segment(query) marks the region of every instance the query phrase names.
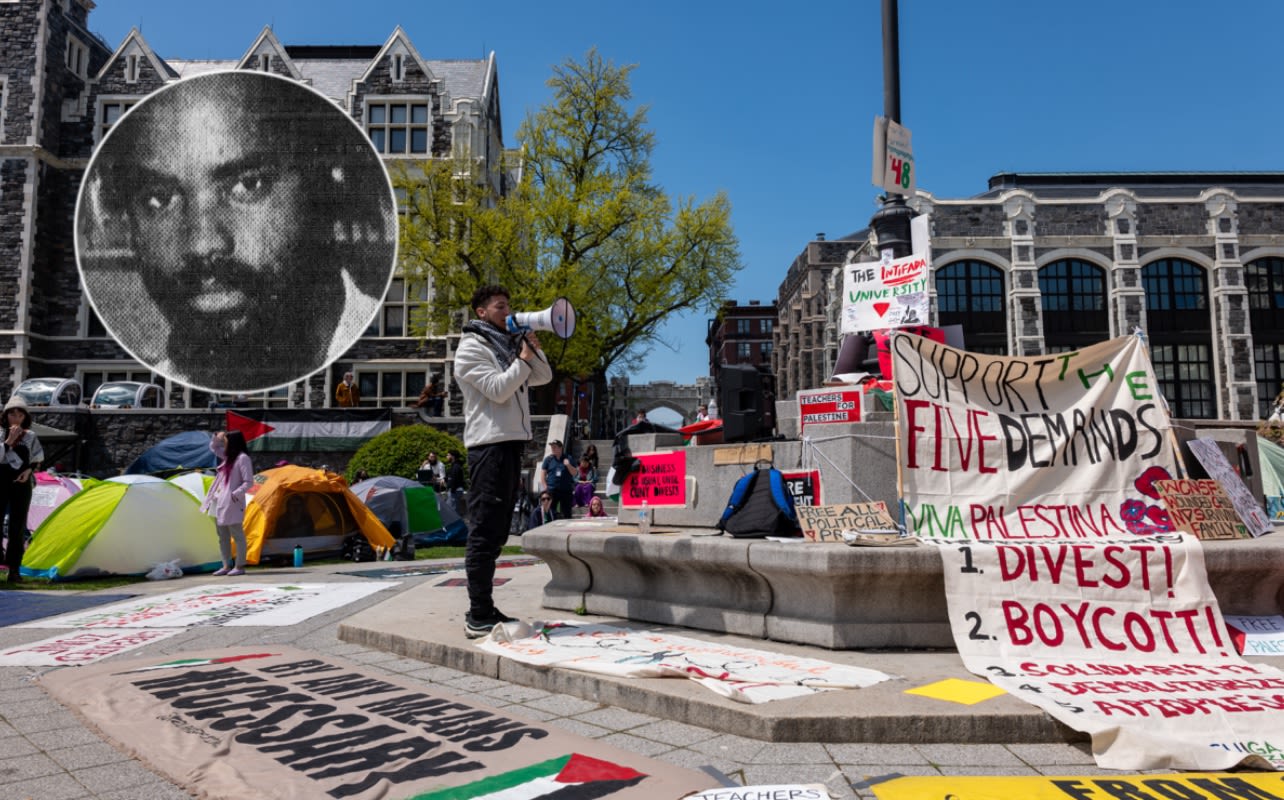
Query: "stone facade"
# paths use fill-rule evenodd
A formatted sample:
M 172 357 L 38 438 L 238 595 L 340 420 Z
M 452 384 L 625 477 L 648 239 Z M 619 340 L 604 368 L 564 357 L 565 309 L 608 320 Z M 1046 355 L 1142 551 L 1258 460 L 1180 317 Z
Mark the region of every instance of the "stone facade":
M 398 27 L 381 46 L 286 46 L 267 28 L 247 38 L 250 47 L 240 59 L 212 61 L 161 59 L 137 30 L 114 48 L 88 31 L 91 0 L 21 0 L 0 3 L 0 250 L 0 282 L 17 290 L 0 294 L 0 398 L 28 377 L 74 377 L 91 387 L 103 379 L 153 379 L 144 366 L 133 361 L 105 332 L 82 293 L 73 245 L 75 203 L 82 178 L 96 145 L 119 113 L 163 86 L 190 76 L 226 69 L 261 69 L 298 80 L 331 98 L 368 132 L 371 102 L 401 103 L 427 106 L 427 146 L 384 155 L 388 163 L 467 156 L 481 167 L 482 179 L 502 195 L 515 181 L 504 155 L 496 59 L 430 60 L 420 55 L 404 31 Z M 325 407 L 333 404 L 333 388 L 349 368 L 356 372 L 368 405 L 406 406 L 434 371 L 445 374 L 453 408 L 461 402 L 450 378 L 455 342 L 448 338 L 410 336 L 409 323 L 417 306 L 432 300 L 404 300 L 394 296 L 401 287 L 395 283 L 373 327 L 336 364 L 292 386 L 249 399 L 252 404 L 279 407 Z M 173 408 L 204 409 L 217 398 L 169 381 L 166 394 Z
M 962 323 L 968 347 L 1022 356 L 1054 352 L 1140 330 L 1147 336 L 1160 381 L 1175 417 L 1245 420 L 1258 418 L 1279 389 L 1284 372 L 1284 242 L 1284 173 L 1088 174 L 999 174 L 991 178 L 989 191 L 968 199 L 940 199 L 922 192 L 910 204 L 930 220 L 933 279 L 930 284 L 933 324 Z M 812 242 L 790 269 L 780 289 L 776 369 L 780 400 L 792 398 L 797 390 L 817 386 L 834 363 L 835 350 L 817 348 L 815 328 L 804 325 L 809 273 L 833 275 L 835 265 L 811 255 Z M 828 305 L 825 334 L 833 337 L 841 309 L 841 298 Z M 942 311 L 942 291 L 957 293 L 948 298 L 951 311 Z
M 771 369 L 775 375 L 776 399 L 792 399 L 798 390 L 818 387 L 830 374 L 837 358 L 839 339 L 832 307 L 841 297 L 841 266 L 851 260 L 863 260 L 860 255 L 872 253 L 868 240 L 868 231 L 862 231 L 835 240 L 826 240 L 822 234 L 807 245 L 790 266 L 776 298 L 777 320 L 775 327 Z

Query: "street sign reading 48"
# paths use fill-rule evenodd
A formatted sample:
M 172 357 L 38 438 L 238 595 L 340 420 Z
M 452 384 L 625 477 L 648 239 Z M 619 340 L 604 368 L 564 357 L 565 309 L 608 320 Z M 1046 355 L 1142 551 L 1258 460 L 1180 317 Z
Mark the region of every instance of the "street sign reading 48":
M 894 121 L 880 116 L 875 119 L 872 183 L 891 193 L 912 196 L 916 193 L 916 174 L 911 142 L 911 132 Z

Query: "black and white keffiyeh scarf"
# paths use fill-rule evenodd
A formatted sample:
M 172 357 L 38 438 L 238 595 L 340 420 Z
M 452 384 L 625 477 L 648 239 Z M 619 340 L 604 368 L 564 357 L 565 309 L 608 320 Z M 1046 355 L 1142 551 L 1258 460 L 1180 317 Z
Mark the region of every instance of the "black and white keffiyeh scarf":
M 506 370 L 517 357 L 520 344 L 520 338 L 498 329 L 486 322 L 477 319 L 467 322 L 463 327 L 463 331 L 474 333 L 482 337 L 495 353 L 501 368 Z

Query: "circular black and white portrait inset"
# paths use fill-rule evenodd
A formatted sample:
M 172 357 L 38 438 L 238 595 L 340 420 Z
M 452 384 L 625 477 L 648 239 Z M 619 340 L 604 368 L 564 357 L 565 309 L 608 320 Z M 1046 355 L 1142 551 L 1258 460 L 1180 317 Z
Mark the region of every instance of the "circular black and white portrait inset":
M 76 208 L 76 254 L 82 282 L 91 304 L 108 331 L 131 356 L 166 377 L 196 388 L 225 393 L 258 392 L 297 381 L 329 365 L 351 347 L 373 319 L 389 286 L 396 263 L 397 219 L 395 200 L 386 170 L 359 125 L 334 102 L 298 82 L 260 72 L 230 70 L 182 79 L 145 98 L 114 124 L 89 163 Z

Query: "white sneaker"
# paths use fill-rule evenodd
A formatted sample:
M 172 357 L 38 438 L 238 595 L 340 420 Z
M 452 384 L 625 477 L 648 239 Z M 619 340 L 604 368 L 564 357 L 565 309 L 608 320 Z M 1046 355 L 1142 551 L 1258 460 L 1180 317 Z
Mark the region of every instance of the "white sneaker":
M 211 573 L 215 576 L 223 576 L 229 574 L 231 568 L 225 566 Z

